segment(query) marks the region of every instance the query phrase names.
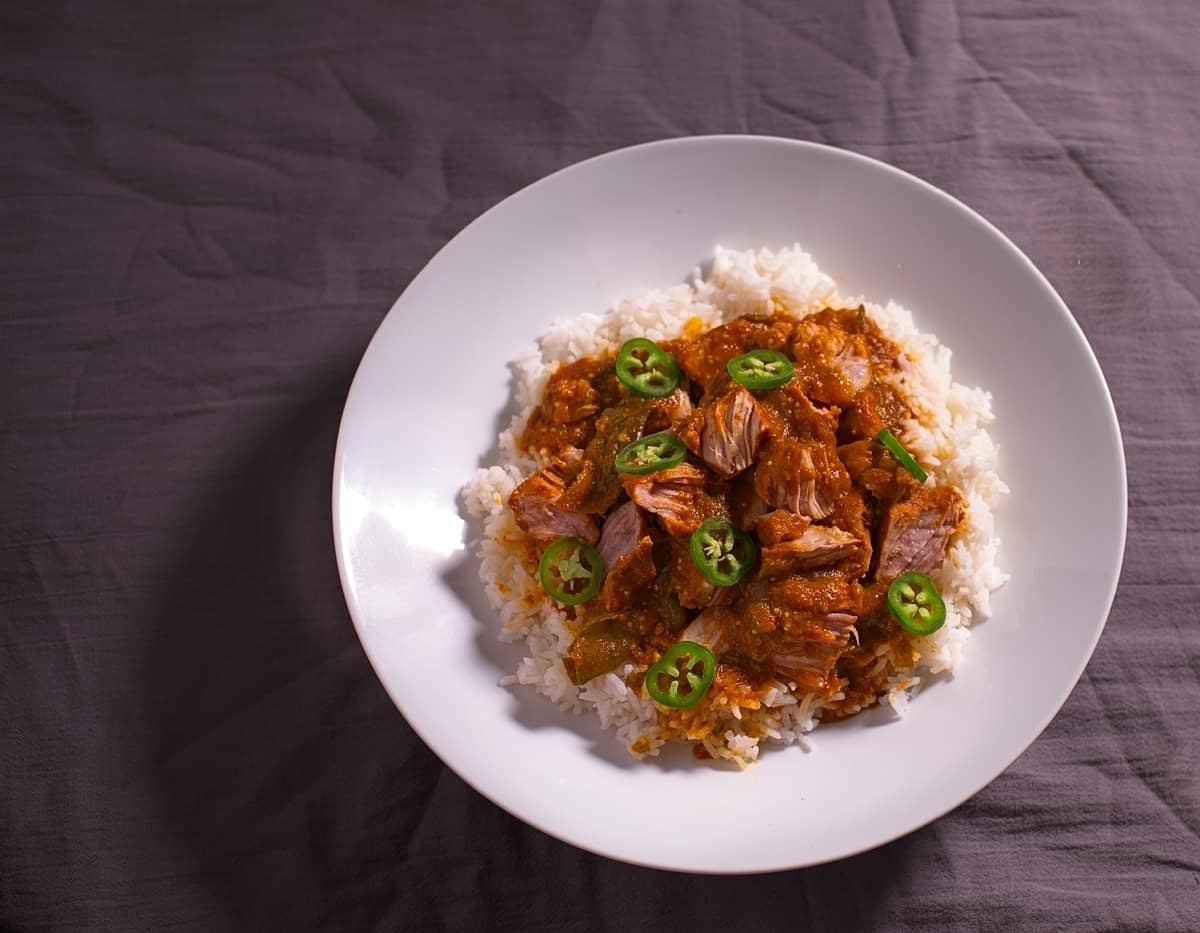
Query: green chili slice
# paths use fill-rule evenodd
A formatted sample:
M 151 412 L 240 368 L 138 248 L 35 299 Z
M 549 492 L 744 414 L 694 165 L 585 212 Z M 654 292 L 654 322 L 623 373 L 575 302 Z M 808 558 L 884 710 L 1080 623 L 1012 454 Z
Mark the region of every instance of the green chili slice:
M 794 375 L 793 363 L 782 352 L 766 349 L 757 349 L 731 359 L 725 366 L 732 379 L 739 384 L 753 390 L 763 390 L 779 387 L 791 381 Z
M 645 684 L 647 691 L 652 699 L 665 706 L 678 709 L 688 708 L 698 703 L 708 690 L 714 678 L 717 664 L 716 657 L 707 647 L 691 641 L 679 641 L 670 646 L 664 654 L 647 670 Z
M 689 539 L 689 551 L 693 561 L 704 577 L 716 586 L 727 587 L 739 582 L 752 570 L 757 558 L 757 546 L 750 536 L 723 518 L 713 517 L 702 523 Z
M 556 540 L 545 550 L 539 563 L 539 578 L 544 591 L 553 599 L 565 605 L 577 605 L 592 599 L 600 589 L 605 570 L 603 558 L 595 548 L 584 540 L 574 537 L 565 537 Z
M 877 438 L 900 464 L 920 483 L 924 483 L 927 478 L 927 474 L 911 455 L 907 451 L 891 431 L 885 428 L 878 433 Z
M 639 337 L 628 340 L 621 346 L 616 359 L 616 373 L 619 381 L 636 394 L 648 397 L 663 397 L 669 395 L 675 388 L 681 378 L 681 371 L 675 358 L 649 339 Z
M 946 613 L 944 603 L 933 581 L 925 574 L 910 570 L 896 578 L 889 587 L 887 594 L 887 603 L 892 614 L 902 628 L 917 636 L 926 636 L 935 632 L 944 624 Z
M 661 432 L 642 437 L 623 448 L 615 457 L 614 464 L 616 472 L 637 475 L 643 475 L 676 465 L 684 460 L 687 451 L 681 440 L 670 432 Z

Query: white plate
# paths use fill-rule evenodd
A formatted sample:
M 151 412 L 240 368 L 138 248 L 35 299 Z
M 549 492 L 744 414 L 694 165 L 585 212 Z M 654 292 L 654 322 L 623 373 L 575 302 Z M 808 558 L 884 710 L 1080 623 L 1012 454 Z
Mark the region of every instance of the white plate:
M 1111 606 L 1124 548 L 1127 485 L 1118 425 L 1102 372 L 1070 312 L 1032 263 L 994 227 L 956 200 L 910 175 L 862 156 L 819 145 L 760 137 L 700 137 L 636 146 L 571 166 L 509 197 L 463 230 L 416 277 L 385 318 L 362 361 L 344 411 L 334 472 L 333 506 L 336 552 L 349 610 L 374 670 L 409 723 L 447 765 L 483 794 L 528 823 L 575 845 L 629 862 L 695 872 L 755 872 L 815 864 L 877 846 L 941 816 L 996 778 L 1039 734 L 1064 702 L 1092 653 Z M 681 282 L 719 243 L 731 249 L 801 243 L 846 292 L 899 301 L 954 351 L 955 378 L 993 391 L 1002 474 L 1013 490 L 996 514 L 1011 582 L 995 595 L 993 619 L 976 627 L 958 676 L 922 691 L 901 721 L 877 712 L 814 732 L 815 752 L 777 748 L 744 773 L 695 762 L 686 751 L 637 763 L 589 718 L 566 715 L 530 689 L 496 686 L 520 658 L 519 648 L 496 643 L 497 620 L 483 598 L 457 497 L 460 486 L 494 455 L 495 436 L 509 416 L 508 362 L 558 318 L 605 310 L 624 293 Z

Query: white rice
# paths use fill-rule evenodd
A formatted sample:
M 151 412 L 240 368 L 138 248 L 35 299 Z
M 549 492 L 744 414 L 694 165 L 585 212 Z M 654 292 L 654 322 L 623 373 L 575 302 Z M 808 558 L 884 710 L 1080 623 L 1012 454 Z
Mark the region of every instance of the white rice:
M 696 272 L 693 283 L 645 291 L 621 300 L 609 313 L 555 322 L 543 339 L 516 360 L 515 397 L 521 409 L 499 438 L 500 464 L 479 470 L 463 491 L 467 509 L 483 521 L 480 574 L 488 597 L 500 616 L 500 637 L 507 641 L 525 640 L 528 654 L 501 684 L 531 686 L 567 711 L 592 710 L 636 756 L 657 754 L 664 741 L 655 703 L 626 686 L 624 678 L 635 670 L 631 664 L 577 687 L 571 683 L 561 662 L 572 639 L 564 614 L 547 599 L 518 557 L 523 537 L 505 503 L 516 485 L 542 465 L 518 449 L 517 442 L 549 376 L 560 363 L 613 350 L 635 335 L 661 341 L 679 336 L 688 321 L 697 317 L 705 329 L 749 313 L 765 314 L 782 307 L 797 318 L 826 308 L 853 308 L 863 304 L 876 324 L 908 357 L 896 381 L 917 417 L 903 425 L 898 437 L 938 484 L 950 483 L 962 490 L 969 502 L 965 520 L 953 539 L 944 566 L 933 575 L 946 601 L 947 622 L 935 635 L 919 640 L 920 656 L 915 672 L 892 676 L 886 698 L 894 712 L 902 716 L 924 673 L 953 672 L 970 636 L 969 623 L 990 613 L 990 593 L 1008 579 L 996 563 L 1000 543 L 994 533 L 992 509 L 1007 489 L 995 472 L 997 449 L 985 427 L 993 420 L 989 393 L 952 382 L 949 350 L 914 327 L 911 312 L 893 303 L 881 306 L 855 296 L 840 296 L 834 283 L 798 245 L 780 250 L 730 251 L 717 246 L 708 278 Z M 743 765 L 757 758 L 760 742 L 808 744 L 804 736 L 818 724 L 822 700 L 791 694 L 791 685 L 777 682 L 764 692 L 759 709 L 724 707 L 693 736 L 713 756 Z

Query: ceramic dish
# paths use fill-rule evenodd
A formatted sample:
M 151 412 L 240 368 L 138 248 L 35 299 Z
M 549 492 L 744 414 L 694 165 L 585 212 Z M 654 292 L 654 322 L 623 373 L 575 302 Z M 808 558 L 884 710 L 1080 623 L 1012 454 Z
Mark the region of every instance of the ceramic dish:
M 811 865 L 869 849 L 918 828 L 958 805 L 998 776 L 1044 729 L 1075 685 L 1106 622 L 1123 555 L 1126 511 L 1125 470 L 1118 425 L 1103 375 L 1081 331 L 1048 282 L 1015 246 L 979 215 L 936 188 L 880 162 L 825 146 L 763 137 L 699 137 L 637 146 L 573 165 L 513 195 L 465 228 L 416 277 L 385 318 L 361 362 L 342 419 L 333 482 L 335 548 L 350 614 L 375 671 L 406 720 L 451 769 L 520 819 L 575 845 L 628 862 L 677 870 L 742 873 Z M 844 291 L 910 307 L 918 327 L 953 349 L 955 380 L 992 391 L 1001 473 L 1013 491 L 996 512 L 1004 567 L 1013 577 L 994 597 L 993 618 L 976 626 L 957 675 L 925 687 L 900 720 L 881 709 L 812 733 L 814 749 L 776 748 L 744 772 L 695 761 L 685 749 L 637 762 L 590 718 L 566 715 L 531 689 L 496 685 L 521 657 L 520 647 L 497 643 L 498 623 L 483 594 L 458 492 L 477 467 L 494 460 L 496 435 L 510 415 L 508 362 L 540 336 L 554 318 L 604 312 L 622 294 L 684 281 L 719 243 L 729 248 L 778 247 L 799 242 Z

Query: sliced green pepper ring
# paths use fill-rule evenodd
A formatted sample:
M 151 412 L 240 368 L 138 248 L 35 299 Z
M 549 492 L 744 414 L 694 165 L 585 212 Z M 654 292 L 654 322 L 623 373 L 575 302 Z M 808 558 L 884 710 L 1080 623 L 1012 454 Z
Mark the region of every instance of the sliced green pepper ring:
M 689 539 L 689 553 L 698 569 L 709 582 L 722 587 L 731 586 L 743 579 L 753 568 L 757 559 L 758 549 L 753 539 L 746 533 L 723 518 L 713 517 L 702 523 Z
M 648 397 L 663 397 L 669 395 L 680 381 L 681 373 L 678 363 L 672 355 L 663 350 L 651 340 L 639 337 L 628 340 L 621 346 L 616 358 L 616 373 L 620 382 L 636 394 Z
M 727 370 L 732 379 L 739 384 L 753 390 L 763 390 L 779 387 L 791 381 L 794 375 L 794 366 L 787 356 L 778 351 L 766 349 L 757 349 L 731 359 L 726 366 Z
M 676 465 L 684 460 L 687 450 L 681 440 L 670 432 L 661 432 L 642 437 L 623 448 L 615 457 L 614 464 L 616 472 L 637 475 L 643 475 Z
M 937 631 L 944 624 L 946 615 L 945 605 L 933 581 L 925 574 L 915 571 L 909 571 L 896 578 L 889 587 L 887 594 L 887 603 L 892 614 L 900 626 L 912 634 L 919 636 L 927 636 Z
M 891 431 L 885 428 L 878 433 L 877 438 L 900 464 L 920 483 L 924 483 L 927 478 L 927 473 L 907 451 Z
M 557 602 L 567 605 L 577 605 L 592 599 L 599 591 L 604 577 L 605 567 L 603 558 L 595 548 L 584 540 L 574 537 L 566 537 L 555 540 L 545 551 L 539 563 L 539 578 L 544 591 Z
M 665 706 L 677 709 L 689 708 L 699 702 L 708 690 L 715 676 L 717 664 L 715 654 L 704 646 L 690 641 L 679 641 L 670 646 L 658 660 L 648 668 L 645 679 L 646 690 L 652 699 Z

